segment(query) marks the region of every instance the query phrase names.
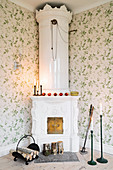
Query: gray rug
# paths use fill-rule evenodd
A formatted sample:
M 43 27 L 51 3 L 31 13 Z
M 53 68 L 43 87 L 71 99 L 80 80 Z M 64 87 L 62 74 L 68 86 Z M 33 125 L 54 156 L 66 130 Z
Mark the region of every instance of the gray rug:
M 54 155 L 52 154 L 48 156 L 44 156 L 41 152 L 39 155 L 39 157 L 37 160 L 36 158 L 34 162 L 37 163 L 42 163 L 57 162 L 72 162 L 79 161 L 79 160 L 75 152 L 64 152 L 64 154 L 60 155 L 61 154 Z

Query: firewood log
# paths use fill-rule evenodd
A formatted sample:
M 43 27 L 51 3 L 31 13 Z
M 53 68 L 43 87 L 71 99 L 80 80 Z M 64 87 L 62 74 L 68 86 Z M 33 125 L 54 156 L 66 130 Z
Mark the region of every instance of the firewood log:
M 33 155 L 33 158 L 37 157 L 35 156 L 37 155 Z
M 51 145 L 51 149 L 53 154 L 56 155 L 57 151 L 57 143 L 56 142 L 52 142 Z
M 12 148 L 9 152 L 12 154 L 13 152 L 17 152 L 13 149 Z
M 25 153 L 21 153 L 21 154 L 27 161 L 31 159 L 30 158 L 31 155 Z
M 31 151 L 27 148 L 22 148 L 24 147 L 20 148 L 19 146 L 18 151 L 19 151 L 23 153 L 27 153 L 32 156 L 33 156 L 34 152 L 33 154 L 33 151 Z
M 39 155 L 39 151 L 36 151 L 36 155 L 38 156 Z
M 26 149 L 29 151 L 33 152 L 35 154 L 33 155 L 38 155 L 40 153 L 37 151 L 29 148 L 23 147 L 21 148 Z
M 27 152 L 33 156 L 33 155 L 37 156 L 39 153 L 40 152 L 29 148 L 23 147 L 21 147 L 21 151 L 22 150 L 25 152 Z M 19 148 L 19 150 L 20 150 L 20 149 Z
M 63 148 L 63 141 L 59 141 L 57 142 L 58 148 L 58 152 L 59 154 L 63 154 L 64 149 Z
M 27 153 L 22 152 L 18 150 L 18 154 L 19 153 L 27 160 L 29 160 L 31 155 Z M 17 152 L 15 150 L 11 149 L 10 151 L 11 155 L 13 152 Z
M 31 161 L 33 158 L 33 156 L 29 155 L 29 160 Z

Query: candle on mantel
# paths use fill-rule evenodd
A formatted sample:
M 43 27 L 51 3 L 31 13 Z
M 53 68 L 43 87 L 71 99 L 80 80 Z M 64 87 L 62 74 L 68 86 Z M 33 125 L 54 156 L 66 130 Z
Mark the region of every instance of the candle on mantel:
M 34 97 L 36 94 L 36 79 L 34 79 Z
M 100 115 L 102 115 L 102 103 L 100 103 Z
M 91 131 L 93 131 L 93 118 L 92 116 L 91 123 Z
M 36 79 L 34 79 L 34 86 L 36 86 Z

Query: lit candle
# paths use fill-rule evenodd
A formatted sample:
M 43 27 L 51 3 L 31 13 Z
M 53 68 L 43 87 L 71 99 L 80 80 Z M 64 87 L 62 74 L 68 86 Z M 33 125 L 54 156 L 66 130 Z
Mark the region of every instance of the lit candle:
M 91 129 L 93 132 L 93 118 L 92 116 L 91 123 Z
M 100 115 L 102 115 L 102 103 L 100 103 Z
M 38 79 L 37 81 L 37 92 L 38 90 Z
M 34 79 L 34 86 L 36 86 L 36 79 Z

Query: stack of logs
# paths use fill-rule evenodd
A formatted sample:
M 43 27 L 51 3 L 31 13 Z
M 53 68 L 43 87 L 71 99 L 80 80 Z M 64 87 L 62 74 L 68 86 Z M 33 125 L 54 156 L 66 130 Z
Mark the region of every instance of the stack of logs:
M 59 154 L 63 154 L 64 151 L 63 146 L 63 141 L 60 141 L 56 142 L 52 142 L 51 145 L 51 150 L 50 148 L 50 144 L 43 144 L 43 154 L 46 156 L 50 155 L 51 153 L 55 155 L 58 153 Z
M 38 156 L 39 152 L 35 150 L 30 149 L 26 147 L 19 147 L 17 152 L 21 154 L 27 161 L 30 161 L 34 159 Z M 13 150 L 9 151 L 12 153 L 15 151 Z

